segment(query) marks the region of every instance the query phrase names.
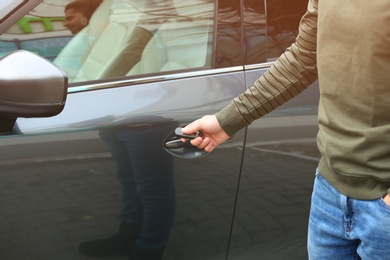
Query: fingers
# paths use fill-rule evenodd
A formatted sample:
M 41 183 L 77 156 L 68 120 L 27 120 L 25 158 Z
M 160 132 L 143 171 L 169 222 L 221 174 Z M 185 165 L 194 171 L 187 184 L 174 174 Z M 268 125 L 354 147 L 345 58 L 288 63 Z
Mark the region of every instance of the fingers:
M 190 141 L 191 144 L 199 149 L 204 149 L 208 152 L 212 150 L 210 147 L 208 147 L 210 143 L 210 138 L 202 136 L 200 136 Z M 195 121 L 182 128 L 182 132 L 185 134 L 191 134 L 201 130 L 201 120 L 203 119 L 199 119 Z M 207 146 L 207 150 L 206 148 Z
M 200 149 L 204 149 L 205 151 L 210 152 L 219 144 L 223 142 L 228 139 L 227 135 L 221 128 L 215 116 L 216 115 L 207 115 L 193 122 L 181 129 L 184 134 L 192 134 L 198 131 L 202 133 L 201 136 L 191 140 L 191 144 L 196 147 Z
M 193 146 L 195 146 L 200 149 L 203 149 L 207 152 L 211 152 L 215 147 L 212 143 L 211 139 L 207 137 L 203 138 L 201 136 L 190 141 Z
M 204 148 L 205 151 L 209 153 L 213 151 L 215 147 L 211 142 Z
M 198 137 L 194 139 L 189 142 L 194 146 L 195 146 L 200 149 L 203 149 L 208 143 L 209 138 L 206 138 Z
M 190 140 L 191 145 L 192 145 L 198 148 L 199 149 L 203 149 L 207 152 L 210 152 L 215 148 L 211 143 L 210 139 L 208 138 L 197 137 L 196 139 Z M 188 139 L 182 138 L 181 137 L 181 141 L 184 143 L 188 141 Z
M 197 120 L 189 124 L 183 128 L 182 127 L 182 132 L 185 134 L 191 134 L 201 130 L 200 127 L 201 123 L 200 125 L 200 120 Z

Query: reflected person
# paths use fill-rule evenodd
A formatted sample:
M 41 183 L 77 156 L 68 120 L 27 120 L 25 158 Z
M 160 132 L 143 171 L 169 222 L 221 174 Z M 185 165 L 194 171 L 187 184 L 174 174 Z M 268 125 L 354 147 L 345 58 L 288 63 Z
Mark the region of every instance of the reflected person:
M 165 151 L 162 144 L 171 130 L 177 124 L 172 121 L 153 124 L 138 124 L 100 130 L 99 135 L 107 145 L 114 158 L 117 169 L 116 176 L 122 187 L 122 199 L 123 205 L 120 215 L 120 225 L 118 233 L 110 237 L 81 243 L 78 250 L 85 255 L 102 257 L 122 255 L 130 256 L 129 260 L 161 260 L 174 220 L 176 205 L 176 196 L 173 175 L 173 157 Z
M 72 34 L 76 34 L 80 32 L 83 28 L 87 26 L 92 15 L 98 6 L 101 4 L 102 0 L 76 0 L 72 2 L 65 6 L 65 19 L 64 26 L 70 30 Z

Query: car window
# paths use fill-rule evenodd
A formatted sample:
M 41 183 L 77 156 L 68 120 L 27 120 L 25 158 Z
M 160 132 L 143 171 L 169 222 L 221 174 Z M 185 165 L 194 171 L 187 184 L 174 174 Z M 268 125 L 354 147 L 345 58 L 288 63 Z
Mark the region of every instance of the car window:
M 294 41 L 298 34 L 299 22 L 301 18 L 305 12 L 308 4 L 308 0 L 267 0 L 267 60 L 274 60 L 280 56 Z
M 20 49 L 31 51 L 51 60 L 53 60 L 69 41 L 72 35 L 63 27 L 64 15 L 64 8 L 63 4 L 54 4 L 54 0 L 52 4 L 50 1 L 44 1 L 23 17 L 19 19 L 16 23 L 0 36 L 0 55 L 3 56 L 12 51 Z
M 267 61 L 267 54 L 266 50 L 267 42 L 267 25 L 265 1 L 263 0 L 245 0 L 243 8 L 244 18 L 245 45 L 245 64 L 250 64 L 261 63 Z
M 13 0 L 15 1 L 8 0 L 4 0 L 0 2 L 0 21 L 3 22 L 6 17 L 16 9 L 18 9 L 16 8 L 24 3 L 22 2 L 28 2 L 24 0 Z
M 52 61 L 66 72 L 70 82 L 80 82 L 118 77 L 131 76 L 169 71 L 197 68 L 209 68 L 211 64 L 214 2 L 210 0 L 150 0 L 146 1 L 130 0 L 77 0 L 71 1 L 45 0 L 0 36 L 0 55 L 4 55 L 13 50 L 22 49 L 28 50 L 38 54 Z

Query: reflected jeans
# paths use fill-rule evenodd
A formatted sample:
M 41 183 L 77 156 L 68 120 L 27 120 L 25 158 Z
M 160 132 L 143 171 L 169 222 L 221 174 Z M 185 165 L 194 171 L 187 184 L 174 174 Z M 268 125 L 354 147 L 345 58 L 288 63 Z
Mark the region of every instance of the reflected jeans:
M 122 193 L 123 207 L 121 211 L 121 221 L 134 226 L 141 226 L 138 238 L 136 242 L 136 246 L 141 249 L 160 249 L 164 248 L 168 240 L 169 236 L 174 220 L 176 204 L 175 191 L 173 177 L 173 158 L 163 148 L 163 143 L 168 131 L 172 131 L 172 126 L 162 126 L 130 128 L 110 129 L 100 130 L 100 136 L 106 143 L 111 151 L 116 164 L 117 170 L 116 175 L 122 187 Z
M 310 213 L 308 236 L 308 245 L 309 259 L 314 260 L 321 259 L 344 260 L 352 259 L 379 260 L 390 259 L 390 205 L 387 205 L 382 198 L 374 200 L 358 200 L 343 195 L 338 191 L 317 173 L 315 180 Z

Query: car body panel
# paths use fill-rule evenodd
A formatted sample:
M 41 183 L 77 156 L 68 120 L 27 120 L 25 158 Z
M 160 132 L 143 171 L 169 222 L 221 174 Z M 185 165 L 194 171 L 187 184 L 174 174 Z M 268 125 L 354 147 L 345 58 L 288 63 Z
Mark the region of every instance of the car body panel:
M 234 73 L 214 74 L 200 77 L 182 78 L 152 83 L 106 88 L 88 91 L 76 91 L 68 94 L 66 107 L 60 115 L 51 118 L 27 119 L 20 118 L 17 123 L 20 131 L 26 134 L 62 131 L 74 131 L 105 126 L 137 123 L 137 119 L 142 121 L 142 115 L 151 115 L 164 117 L 171 120 L 183 121 L 188 120 L 188 114 L 195 118 L 220 108 L 227 104 L 234 96 L 243 91 L 244 77 L 242 72 L 232 72 Z M 82 88 L 87 90 L 87 85 Z
M 50 118 L 18 119 L 17 123 L 21 136 L 0 136 L 0 143 L 3 144 L 0 154 L 3 176 L 2 181 L 4 200 L 12 201 L 15 191 L 26 192 L 28 196 L 21 195 L 16 204 L 4 203 L 6 213 L 3 218 L 6 229 L 16 233 L 17 238 L 24 232 L 39 233 L 42 228 L 54 228 L 57 239 L 63 240 L 69 248 L 76 248 L 76 243 L 97 235 L 110 236 L 119 225 L 117 218 L 120 190 L 115 181 L 115 168 L 112 155 L 100 137 L 101 133 L 107 130 L 138 132 L 142 134 L 149 132 L 154 138 L 150 138 L 137 148 L 141 152 L 147 150 L 157 154 L 145 166 L 156 163 L 165 151 L 163 145 L 166 137 L 178 126 L 188 123 L 202 115 L 221 108 L 232 98 L 243 90 L 244 81 L 243 73 L 236 72 L 205 77 L 173 80 L 132 86 L 70 93 L 64 110 L 60 115 Z M 233 139 L 220 152 L 197 160 L 174 159 L 174 171 L 177 201 L 176 221 L 166 255 L 172 259 L 187 259 L 187 253 L 193 255 L 194 259 L 212 257 L 216 259 L 224 259 L 227 250 L 241 160 L 244 137 L 240 134 Z M 25 244 L 24 238 L 20 238 L 20 243 L 15 243 L 15 248 L 29 254 L 35 246 L 53 245 L 52 237 L 43 237 L 39 243 Z M 25 214 L 33 218 L 39 218 L 40 214 L 46 214 L 44 223 L 33 220 L 26 228 L 17 211 L 19 207 L 26 208 Z M 227 159 L 231 162 L 227 165 L 212 163 Z M 11 180 L 15 180 L 11 191 L 5 188 Z M 64 252 L 73 257 L 79 256 L 77 252 Z M 100 184 L 94 186 L 96 182 L 108 182 L 107 186 Z M 38 256 L 46 258 L 44 249 Z M 97 195 L 100 189 L 104 189 L 103 194 Z M 57 199 L 60 204 L 53 209 Z M 94 229 L 100 233 L 90 233 Z M 36 184 L 29 188 L 30 182 Z M 59 177 L 62 183 L 56 183 Z M 167 127 L 158 128 L 159 124 Z M 56 195 L 51 199 L 51 192 Z
M 247 130 L 245 149 L 236 209 L 229 254 L 229 259 L 307 259 L 306 243 L 307 237 L 307 221 L 309 214 L 310 199 L 315 172 L 320 157 L 316 146 L 317 122 L 317 111 L 319 92 L 317 81 L 299 96 L 249 126 Z M 252 83 L 265 70 L 255 69 L 247 73 L 247 86 L 250 87 Z

